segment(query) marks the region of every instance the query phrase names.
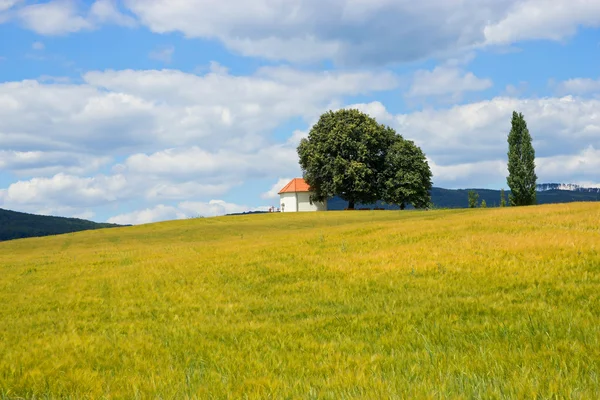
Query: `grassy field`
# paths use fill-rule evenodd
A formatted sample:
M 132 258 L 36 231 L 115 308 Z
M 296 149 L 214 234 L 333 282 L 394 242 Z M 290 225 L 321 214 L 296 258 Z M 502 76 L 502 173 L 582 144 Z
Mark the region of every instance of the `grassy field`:
M 0 243 L 0 398 L 159 398 L 163 399 L 214 398 L 340 399 L 355 398 L 541 398 L 600 399 L 600 205 L 589 202 L 535 207 L 416 212 L 370 211 L 259 215 L 187 220 Z

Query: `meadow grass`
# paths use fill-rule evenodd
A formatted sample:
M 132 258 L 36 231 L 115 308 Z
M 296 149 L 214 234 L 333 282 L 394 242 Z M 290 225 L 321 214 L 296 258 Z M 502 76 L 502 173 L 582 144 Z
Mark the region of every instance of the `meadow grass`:
M 591 202 L 518 208 L 426 211 L 372 211 L 272 214 L 185 220 L 0 243 L 0 398 L 73 399 L 159 398 L 164 399 L 257 398 L 297 399 L 402 398 L 502 398 L 600 398 L 600 206 Z

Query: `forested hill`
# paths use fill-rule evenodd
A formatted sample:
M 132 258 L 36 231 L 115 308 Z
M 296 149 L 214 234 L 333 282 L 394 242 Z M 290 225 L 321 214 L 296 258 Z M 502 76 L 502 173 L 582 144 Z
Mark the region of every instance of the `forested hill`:
M 600 201 L 600 193 L 596 192 L 564 190 L 546 190 L 537 192 L 537 204 L 544 204 L 578 202 Z M 468 207 L 468 193 L 470 189 L 446 189 L 435 187 L 431 191 L 431 196 L 434 206 L 438 208 L 464 208 Z M 496 207 L 500 205 L 500 190 L 478 189 L 471 189 L 479 193 L 479 203 L 484 199 L 489 207 Z M 337 197 L 328 200 L 328 210 L 342 210 L 346 207 L 348 203 Z M 398 209 L 398 206 L 390 206 L 378 203 L 378 207 L 389 209 Z M 357 204 L 355 208 L 368 207 L 372 209 L 373 205 L 363 205 Z M 505 191 L 505 196 L 507 200 L 509 192 Z
M 74 232 L 87 230 L 121 226 L 116 224 L 98 223 L 81 219 L 38 215 L 0 209 L 0 241 L 31 237 L 44 236 Z

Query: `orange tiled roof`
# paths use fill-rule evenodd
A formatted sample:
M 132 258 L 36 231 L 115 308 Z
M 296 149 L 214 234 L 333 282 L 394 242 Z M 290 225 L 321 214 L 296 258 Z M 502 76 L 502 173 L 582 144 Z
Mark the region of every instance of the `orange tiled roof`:
M 310 189 L 309 185 L 305 182 L 303 178 L 294 178 L 282 189 L 280 190 L 278 194 L 284 193 L 303 192 L 308 192 L 311 190 Z

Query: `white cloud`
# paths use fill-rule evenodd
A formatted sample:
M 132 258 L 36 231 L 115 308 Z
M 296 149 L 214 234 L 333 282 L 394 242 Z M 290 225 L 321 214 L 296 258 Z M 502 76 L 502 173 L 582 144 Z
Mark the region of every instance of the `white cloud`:
M 109 23 L 129 27 L 137 26 L 134 17 L 123 14 L 118 8 L 114 0 L 96 0 L 86 11 L 80 6 L 84 5 L 75 0 L 53 0 L 45 3 L 30 4 L 15 10 L 15 14 L 25 27 L 41 35 L 62 35 L 97 28 L 99 24 Z
M 406 137 L 411 138 L 424 147 L 427 152 L 439 162 L 448 163 L 471 161 L 489 160 L 506 153 L 506 138 L 509 132 L 512 110 L 524 113 L 539 156 L 552 156 L 565 153 L 573 153 L 588 145 L 600 146 L 600 101 L 594 100 L 579 99 L 567 96 L 562 98 L 522 99 L 499 97 L 490 100 L 458 106 L 443 110 L 426 110 L 410 114 L 399 115 L 395 118 L 394 125 Z
M 47 3 L 32 4 L 24 7 L 18 10 L 18 15 L 23 24 L 28 28 L 42 35 L 58 35 L 70 33 L 92 28 L 92 24 L 83 17 L 78 14 L 79 11 L 74 1 L 68 0 L 55 0 Z
M 600 2 L 589 0 L 424 0 L 419 2 L 398 0 L 269 0 L 216 2 L 212 0 L 175 1 L 171 0 L 125 0 L 121 3 L 114 0 L 97 0 L 88 7 L 74 0 L 59 0 L 17 7 L 15 0 L 0 0 L 0 20 L 12 17 L 6 13 L 14 9 L 25 26 L 41 34 L 50 35 L 64 34 L 95 28 L 100 24 L 111 23 L 133 28 L 140 22 L 156 33 L 181 32 L 187 37 L 218 39 L 230 49 L 244 55 L 296 62 L 307 62 L 328 59 L 344 64 L 378 65 L 393 62 L 403 62 L 434 57 L 459 59 L 477 49 L 492 45 L 506 46 L 523 40 L 538 39 L 560 40 L 571 36 L 580 26 L 593 27 L 600 26 Z
M 296 169 L 298 164 L 296 151 L 294 147 L 279 144 L 266 147 L 250 152 L 235 150 L 221 150 L 214 152 L 210 152 L 197 147 L 164 150 L 148 155 L 142 153 L 131 155 L 118 170 L 149 176 L 168 177 L 172 179 L 197 179 L 221 181 L 240 181 L 252 177 L 258 178 L 268 176 L 275 164 L 279 171 L 291 171 Z
M 166 206 L 161 204 L 154 207 L 115 216 L 108 219 L 107 222 L 116 224 L 129 225 L 129 224 L 136 225 L 159 221 L 179 219 L 183 219 L 187 218 L 187 215 L 176 208 L 172 206 Z
M 445 188 L 464 188 L 485 187 L 490 185 L 495 186 L 503 182 L 507 174 L 507 169 L 506 162 L 502 160 L 497 160 L 483 161 L 468 163 L 463 163 L 448 165 L 439 165 L 430 159 L 428 160 L 434 179 L 434 185 L 439 186 L 441 185 Z
M 578 153 L 565 155 L 559 155 L 548 157 L 536 157 L 536 172 L 539 183 L 556 182 L 578 184 L 585 187 L 597 187 L 600 183 L 597 172 L 600 171 L 600 151 L 589 145 Z M 483 187 L 505 185 L 508 173 L 506 158 L 493 160 L 449 165 L 438 165 L 434 161 L 429 160 L 433 175 L 436 182 L 443 182 L 445 188 L 464 188 Z
M 13 7 L 17 4 L 21 2 L 23 0 L 0 0 L 0 12 L 2 12 L 7 11 Z
M 265 206 L 254 207 L 232 203 L 230 203 L 220 200 L 212 200 L 208 202 L 185 202 L 179 203 L 178 208 L 186 212 L 190 217 L 199 216 L 216 216 L 234 213 L 239 213 L 251 211 L 265 211 L 269 208 Z
M 413 82 L 407 94 L 408 97 L 423 97 L 432 96 L 451 95 L 455 98 L 459 96 L 464 92 L 475 91 L 481 91 L 490 88 L 493 84 L 491 80 L 486 78 L 484 79 L 476 77 L 472 72 L 464 72 L 457 68 L 445 66 L 438 66 L 431 71 L 421 70 L 415 72 Z
M 98 23 L 111 23 L 122 26 L 129 27 L 135 27 L 137 24 L 136 20 L 132 17 L 124 14 L 118 9 L 117 4 L 115 0 L 96 0 L 92 5 L 89 12 L 89 18 Z
M 573 35 L 579 26 L 595 27 L 600 26 L 600 2 L 593 0 L 525 0 L 512 2 L 512 6 L 507 15 L 502 19 L 485 27 L 484 33 L 488 44 L 508 44 L 523 40 L 540 39 L 560 40 L 566 37 Z
M 118 71 L 92 72 L 84 75 L 84 84 L 60 83 L 43 84 L 34 80 L 0 83 L 0 141 L 2 169 L 18 174 L 20 180 L 0 190 L 0 197 L 5 207 L 27 211 L 36 211 L 43 207 L 57 209 L 69 207 L 85 213 L 87 208 L 132 201 L 150 205 L 166 201 L 203 200 L 222 195 L 235 186 L 252 179 L 271 178 L 275 171 L 285 176 L 296 176 L 299 172 L 296 149 L 297 141 L 304 133 L 297 131 L 279 143 L 269 138 L 273 129 L 293 118 L 300 117 L 312 122 L 332 104 L 341 103 L 344 96 L 388 89 L 396 84 L 396 77 L 390 73 L 348 72 L 299 72 L 286 67 L 261 69 L 254 76 L 234 76 L 214 64 L 212 71 L 202 76 L 174 71 Z M 97 174 L 116 157 L 125 159 L 108 173 Z
M 598 94 L 600 93 L 600 79 L 580 78 L 574 78 L 558 83 L 554 88 L 558 93 L 562 94 L 583 95 L 591 93 Z
M 14 11 L 14 7 L 19 4 L 24 0 L 0 0 L 0 24 L 1 24 L 9 20 L 13 17 Z
M 49 206 L 69 206 L 88 207 L 101 205 L 118 200 L 131 190 L 128 186 L 126 178 L 120 175 L 110 176 L 101 176 L 85 178 L 60 173 L 50 178 L 33 178 L 27 181 L 20 181 L 13 183 L 6 189 L 0 189 L 0 199 L 6 206 L 28 206 L 32 207 Z
M 487 21 L 499 16 L 501 11 L 506 9 L 506 1 L 483 2 L 472 0 L 463 1 L 431 0 L 419 2 L 382 0 L 366 2 L 362 0 L 325 0 L 321 1 L 281 0 L 238 1 L 223 3 L 206 0 L 179 2 L 163 0 L 127 0 L 126 4 L 137 15 L 141 22 L 155 32 L 162 33 L 179 31 L 190 37 L 217 38 L 230 48 L 242 54 L 294 61 L 307 61 L 330 59 L 346 63 L 375 64 L 391 61 L 407 61 L 468 47 L 483 40 L 483 29 Z
M 277 198 L 279 197 L 278 193 L 284 186 L 290 182 L 292 178 L 280 178 L 268 191 L 261 194 L 261 198 L 264 199 L 272 199 Z
M 175 49 L 173 46 L 164 46 L 156 49 L 150 52 L 149 57 L 151 59 L 163 62 L 164 63 L 169 63 L 172 61 L 172 57 L 174 53 Z
M 62 172 L 50 177 L 38 177 L 27 180 L 22 180 L 12 183 L 5 189 L 0 189 L 0 202 L 11 208 L 27 208 L 38 207 L 42 205 L 56 207 L 60 206 L 83 207 L 100 206 L 120 201 L 135 200 L 144 201 L 179 200 L 206 197 L 225 194 L 231 187 L 232 183 L 205 183 L 194 180 L 161 179 L 153 176 L 131 173 L 117 173 L 110 175 L 99 174 L 92 177 L 81 177 L 67 174 Z
M 574 154 L 559 155 L 552 157 L 543 157 L 536 160 L 539 179 L 544 182 L 559 182 L 574 183 L 589 186 L 594 186 L 600 184 L 600 177 L 597 172 L 600 171 L 600 149 L 591 145 Z
M 111 157 L 105 156 L 97 157 L 85 154 L 65 152 L 19 151 L 4 151 L 0 150 L 0 170 L 5 170 L 13 172 L 20 176 L 48 176 L 57 174 L 60 172 L 78 175 L 94 172 L 112 161 Z
M 320 114 L 332 101 L 343 97 L 393 88 L 396 83 L 395 75 L 388 73 L 352 72 L 302 72 L 284 68 L 267 68 L 259 70 L 254 76 L 235 76 L 224 73 L 208 73 L 202 76 L 172 70 L 152 71 L 117 71 L 91 72 L 84 75 L 85 84 L 42 84 L 36 81 L 8 82 L 0 84 L 0 148 L 18 151 L 73 151 L 115 156 L 170 147 L 196 145 L 211 151 L 224 148 L 253 149 L 265 147 L 265 134 L 291 118 L 300 117 L 310 119 Z
M 208 202 L 182 202 L 175 206 L 168 206 L 162 204 L 149 208 L 115 216 L 108 219 L 108 222 L 119 224 L 131 224 L 135 225 L 167 220 L 182 219 L 198 217 L 206 217 L 223 215 L 233 213 L 238 213 L 252 211 L 266 211 L 268 207 L 251 207 L 230 203 L 220 200 L 212 200 Z
M 44 43 L 40 42 L 41 41 L 37 41 L 32 44 L 32 49 L 37 50 L 44 50 L 45 46 Z
M 419 2 L 400 0 L 319 0 L 270 0 L 217 2 L 210 0 L 195 0 L 175 2 L 168 0 L 124 0 L 126 4 L 142 23 L 156 33 L 181 32 L 188 37 L 217 38 L 229 48 L 243 55 L 298 62 L 328 59 L 347 64 L 377 64 L 407 61 L 439 56 L 453 58 L 466 52 L 492 44 L 506 44 L 529 39 L 561 39 L 569 36 L 580 26 L 597 26 L 600 21 L 600 3 L 590 0 L 424 0 Z

